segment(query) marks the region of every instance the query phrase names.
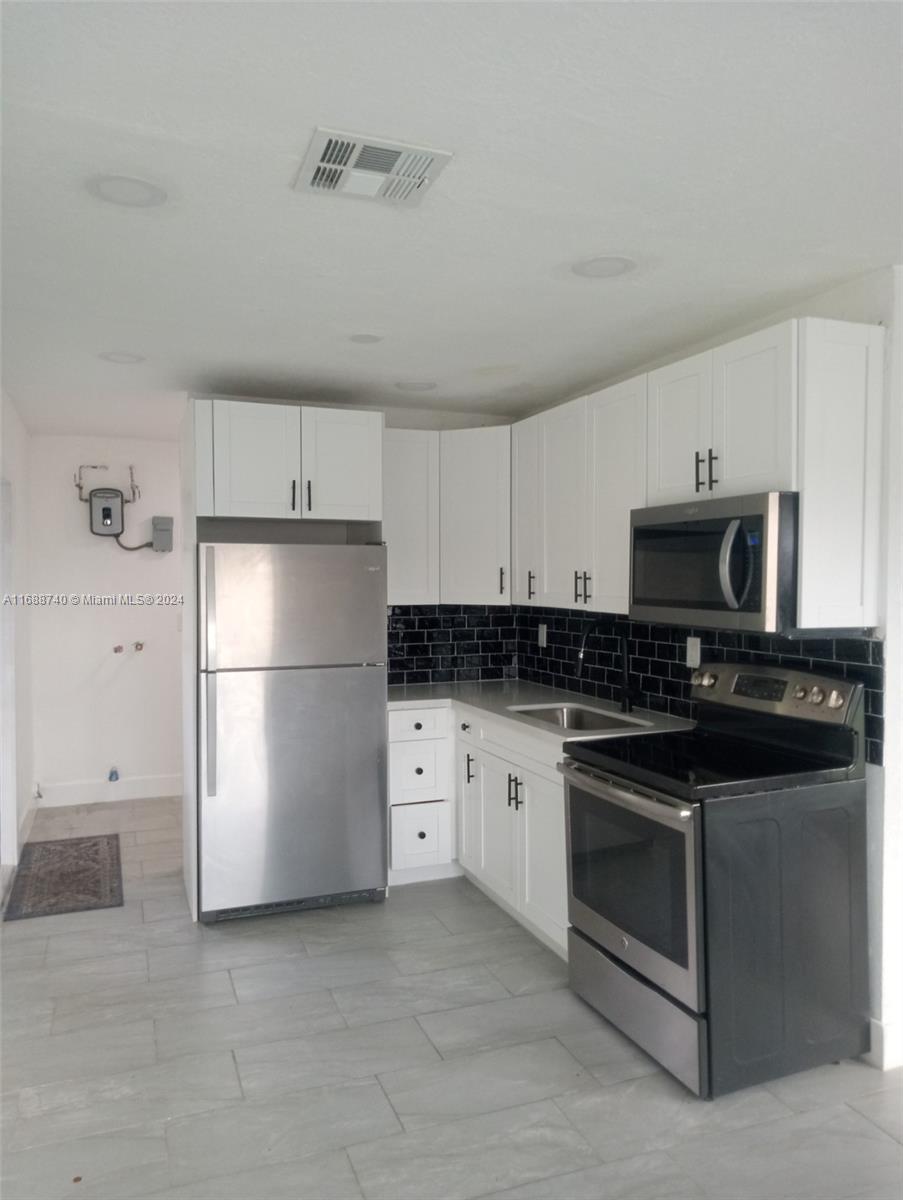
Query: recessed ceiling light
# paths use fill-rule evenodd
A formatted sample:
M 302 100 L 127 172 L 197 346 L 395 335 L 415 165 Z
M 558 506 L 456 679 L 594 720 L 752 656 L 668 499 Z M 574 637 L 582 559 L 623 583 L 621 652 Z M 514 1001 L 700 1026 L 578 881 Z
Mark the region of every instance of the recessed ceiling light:
M 98 175 L 88 179 L 85 185 L 89 193 L 97 199 L 120 206 L 140 208 L 159 206 L 166 202 L 167 194 L 163 189 L 145 180 L 130 177 L 111 175 Z
M 436 381 L 399 381 L 394 385 L 400 390 L 414 392 L 425 392 L 435 390 L 438 385 Z
M 632 270 L 637 266 L 634 261 L 626 257 L 605 255 L 580 261 L 572 265 L 571 269 L 573 273 L 583 277 L 594 278 L 611 278 L 619 276 Z
M 128 352 L 120 352 L 112 351 L 100 353 L 98 357 L 106 361 L 111 363 L 127 365 L 136 364 L 145 361 L 145 357 L 141 355 Z
M 370 333 L 356 333 L 349 336 L 349 340 L 355 343 L 362 344 L 368 344 L 377 343 L 383 340 L 383 336 Z

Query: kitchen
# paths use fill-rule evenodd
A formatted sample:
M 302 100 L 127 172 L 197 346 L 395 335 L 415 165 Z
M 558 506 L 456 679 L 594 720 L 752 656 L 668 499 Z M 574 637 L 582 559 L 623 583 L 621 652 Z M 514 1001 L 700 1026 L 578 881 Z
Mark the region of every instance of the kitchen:
M 512 357 L 530 355 L 516 316 L 477 304 L 499 344 L 486 348 L 474 323 L 469 382 L 448 387 L 430 329 L 446 312 L 422 313 L 422 348 L 373 304 L 376 257 L 352 303 L 344 264 L 305 356 L 341 327 L 332 373 L 307 384 L 246 348 L 248 367 L 181 374 L 168 393 L 153 361 L 122 416 L 99 393 L 63 421 L 51 409 L 52 371 L 17 353 L 8 386 L 30 423 L 4 401 L 4 478 L 16 483 L 27 447 L 25 532 L 33 544 L 21 593 L 69 586 L 89 553 L 156 592 L 166 570 L 181 611 L 142 617 L 111 649 L 118 675 L 79 673 L 103 712 L 112 686 L 147 685 L 166 623 L 168 686 L 158 699 L 181 743 L 180 801 L 172 800 L 175 771 L 131 768 L 116 713 L 116 762 L 103 784 L 49 770 L 47 653 L 72 654 L 86 614 L 40 612 L 16 613 L 11 637 L 31 637 L 35 775 L 48 795 L 29 805 L 25 849 L 84 837 L 119 838 L 120 902 L 3 923 L 6 1090 L 12 1099 L 7 1195 L 228 1195 L 611 1195 L 646 1186 L 676 1195 L 894 1195 L 900 1176 L 899 940 L 901 289 L 897 216 L 888 220 L 890 255 L 779 287 L 746 277 L 747 305 L 714 319 L 724 297 L 698 283 L 711 309 L 624 353 L 593 352 L 564 379 L 522 378 Z M 422 247 L 449 188 L 462 204 L 471 170 L 454 134 L 408 145 L 334 126 L 314 85 L 317 115 L 299 144 L 286 196 L 326 245 L 332 221 L 356 250 L 380 227 L 400 254 L 408 226 Z M 562 305 L 625 340 L 617 306 L 652 312 L 656 258 L 609 236 L 580 253 L 559 249 L 545 280 Z M 87 211 L 158 252 L 199 198 L 110 155 L 108 175 L 87 179 Z M 132 16 L 82 12 L 10 21 L 23 63 L 47 87 L 59 33 L 128 38 Z M 501 5 L 418 9 L 424 45 L 455 29 L 512 35 Z M 658 6 L 582 6 L 578 27 L 629 45 Z M 772 36 L 751 10 L 732 19 L 676 5 L 698 37 Z M 304 4 L 251 28 L 237 5 L 221 36 L 262 39 L 315 18 Z M 805 16 L 776 5 L 788 27 L 830 47 L 854 36 L 844 5 L 817 35 Z M 44 121 L 25 72 L 12 94 L 22 139 Z M 518 53 L 536 56 L 551 11 L 521 8 Z M 169 492 L 153 492 L 162 470 L 140 456 L 167 418 Z M 859 35 L 872 58 L 891 14 L 874 5 Z M 109 475 L 90 478 L 87 510 L 60 468 L 95 470 L 107 459 Z M 400 33 L 397 15 L 354 8 L 377 39 Z M 201 16 L 163 5 L 188 43 L 208 29 Z M 684 29 L 656 12 L 656 33 L 687 54 Z M 145 13 L 150 44 L 174 49 L 172 28 Z M 62 71 L 59 101 L 101 97 Z M 9 175 L 22 196 L 35 182 L 14 152 Z M 99 744 L 89 702 L 71 725 Z M 71 704 L 54 708 L 53 738 L 68 736 Z M 147 734 L 157 736 L 156 700 L 143 706 Z M 324 32 L 339 39 L 339 18 L 317 11 Z M 152 387 L 162 408 L 153 418 L 139 390 Z M 292 281 L 270 262 L 276 292 Z M 40 494 L 53 462 L 53 504 Z M 102 42 L 91 52 L 115 76 Z

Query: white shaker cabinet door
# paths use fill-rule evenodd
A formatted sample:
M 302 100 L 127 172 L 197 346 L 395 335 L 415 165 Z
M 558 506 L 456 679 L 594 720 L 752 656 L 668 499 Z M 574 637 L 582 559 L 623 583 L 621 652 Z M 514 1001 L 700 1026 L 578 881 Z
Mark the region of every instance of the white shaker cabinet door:
M 709 497 L 711 493 L 708 487 L 708 452 L 712 446 L 712 352 L 708 351 L 651 372 L 648 376 L 647 502 L 650 507 Z
M 542 413 L 540 457 L 541 497 L 541 519 L 543 550 L 542 573 L 539 601 L 545 606 L 581 608 L 592 602 L 592 585 L 587 538 L 588 514 L 588 492 L 586 430 L 586 398 L 579 399 Z
M 510 603 L 510 426 L 500 426 L 441 432 L 440 437 L 441 462 L 440 543 L 441 550 L 440 587 L 442 603 L 504 605 Z
M 511 904 L 516 902 L 518 879 L 518 842 L 513 801 L 509 803 L 509 796 L 514 794 L 512 780 L 517 770 L 514 766 L 492 755 L 477 750 L 476 757 L 480 797 L 481 833 L 481 860 L 477 874 L 486 885 L 501 898 Z
M 718 496 L 743 495 L 776 490 L 794 490 L 796 486 L 797 418 L 796 321 L 788 321 L 716 348 L 713 353 L 713 422 L 712 443 L 714 450 L 713 493 Z
M 588 397 L 588 438 L 590 461 L 592 577 L 595 610 L 627 614 L 629 601 L 630 539 L 630 511 L 646 505 L 646 463 L 647 377 L 639 376 Z
M 300 516 L 300 482 L 301 468 L 300 409 L 296 406 L 217 399 L 213 401 L 214 509 L 216 516 L 267 518 L 291 518 Z
M 518 855 L 520 872 L 517 906 L 522 915 L 555 941 L 562 949 L 566 948 L 568 920 L 567 909 L 567 871 L 564 788 L 562 783 L 552 783 L 538 775 L 513 768 L 519 781 L 516 819 L 519 843 Z
M 534 605 L 539 603 L 539 583 L 542 554 L 542 540 L 539 467 L 541 417 L 535 416 L 512 425 L 512 570 L 511 591 L 512 601 L 517 604 Z
M 481 796 L 480 781 L 476 763 L 476 751 L 472 745 L 458 742 L 456 767 L 459 829 L 458 838 L 459 860 L 462 865 L 476 875 L 481 876 L 483 839 L 482 834 Z
M 301 411 L 301 459 L 303 486 L 301 512 L 302 518 L 352 521 L 356 520 L 377 521 L 382 520 L 382 457 L 383 413 L 374 411 L 305 407 Z
M 389 428 L 385 430 L 383 444 L 384 479 L 383 494 L 383 537 L 387 546 L 388 582 L 388 601 L 389 605 L 438 604 L 440 599 L 439 548 L 439 435 L 437 431 Z

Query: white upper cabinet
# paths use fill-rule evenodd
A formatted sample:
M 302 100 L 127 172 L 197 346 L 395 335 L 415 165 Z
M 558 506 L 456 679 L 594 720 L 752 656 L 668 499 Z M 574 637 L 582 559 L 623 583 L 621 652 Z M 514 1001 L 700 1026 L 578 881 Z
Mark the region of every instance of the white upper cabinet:
M 591 497 L 589 507 L 592 592 L 592 607 L 600 612 L 627 613 L 629 600 L 630 510 L 646 505 L 646 462 L 647 376 L 640 376 L 587 397 L 588 446 L 590 462 L 589 478 Z
M 510 596 L 510 426 L 499 426 L 442 432 L 440 436 L 440 499 L 441 551 L 440 588 L 442 603 L 508 604 Z
M 799 321 L 799 402 L 800 416 L 799 489 L 800 493 L 798 626 L 803 629 L 862 628 L 877 625 L 879 614 L 877 598 L 882 457 L 882 408 L 884 332 L 880 327 L 821 319 Z
M 385 429 L 383 444 L 383 538 L 387 546 L 388 604 L 438 604 L 440 599 L 439 433 L 434 430 Z
M 796 321 L 790 321 L 732 342 L 713 351 L 713 408 L 711 444 L 715 460 L 712 480 L 706 479 L 706 495 L 709 482 L 713 493 L 722 496 L 752 494 L 766 491 L 795 489 L 797 414 Z
M 707 493 L 708 450 L 711 446 L 713 366 L 712 355 L 709 351 L 653 371 L 648 376 L 648 459 L 647 501 L 650 506 L 678 503 Z
M 540 484 L 542 539 L 543 552 L 538 600 L 542 605 L 558 607 L 584 606 L 592 602 L 592 583 L 587 543 L 588 517 L 588 461 L 586 439 L 587 404 L 584 397 L 542 414 L 540 441 Z
M 539 584 L 542 553 L 539 470 L 539 457 L 542 417 L 535 416 L 512 425 L 512 568 L 511 595 L 514 603 L 534 605 L 540 603 Z
M 214 513 L 220 516 L 291 518 L 300 516 L 301 438 L 300 409 L 296 406 L 216 399 L 213 404 Z
M 378 521 L 382 519 L 382 439 L 384 418 L 382 412 L 305 407 L 301 411 L 301 473 L 302 481 L 301 514 L 303 518 L 352 521 L 357 520 Z
M 789 321 L 651 372 L 648 377 L 648 502 L 650 506 L 776 490 L 796 489 L 797 421 L 796 321 Z

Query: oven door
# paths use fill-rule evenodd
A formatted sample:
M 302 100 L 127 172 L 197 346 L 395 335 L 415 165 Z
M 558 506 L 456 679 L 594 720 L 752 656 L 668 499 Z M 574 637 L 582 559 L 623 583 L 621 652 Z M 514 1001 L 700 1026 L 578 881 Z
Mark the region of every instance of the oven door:
M 632 792 L 569 761 L 558 766 L 566 781 L 567 852 L 569 918 L 572 926 L 652 983 L 696 1013 L 705 1010 L 702 931 L 699 804 L 680 803 L 671 798 Z
M 633 511 L 631 515 L 631 571 L 630 616 L 640 619 L 723 628 L 776 632 L 795 619 L 795 494 L 774 493 Z

